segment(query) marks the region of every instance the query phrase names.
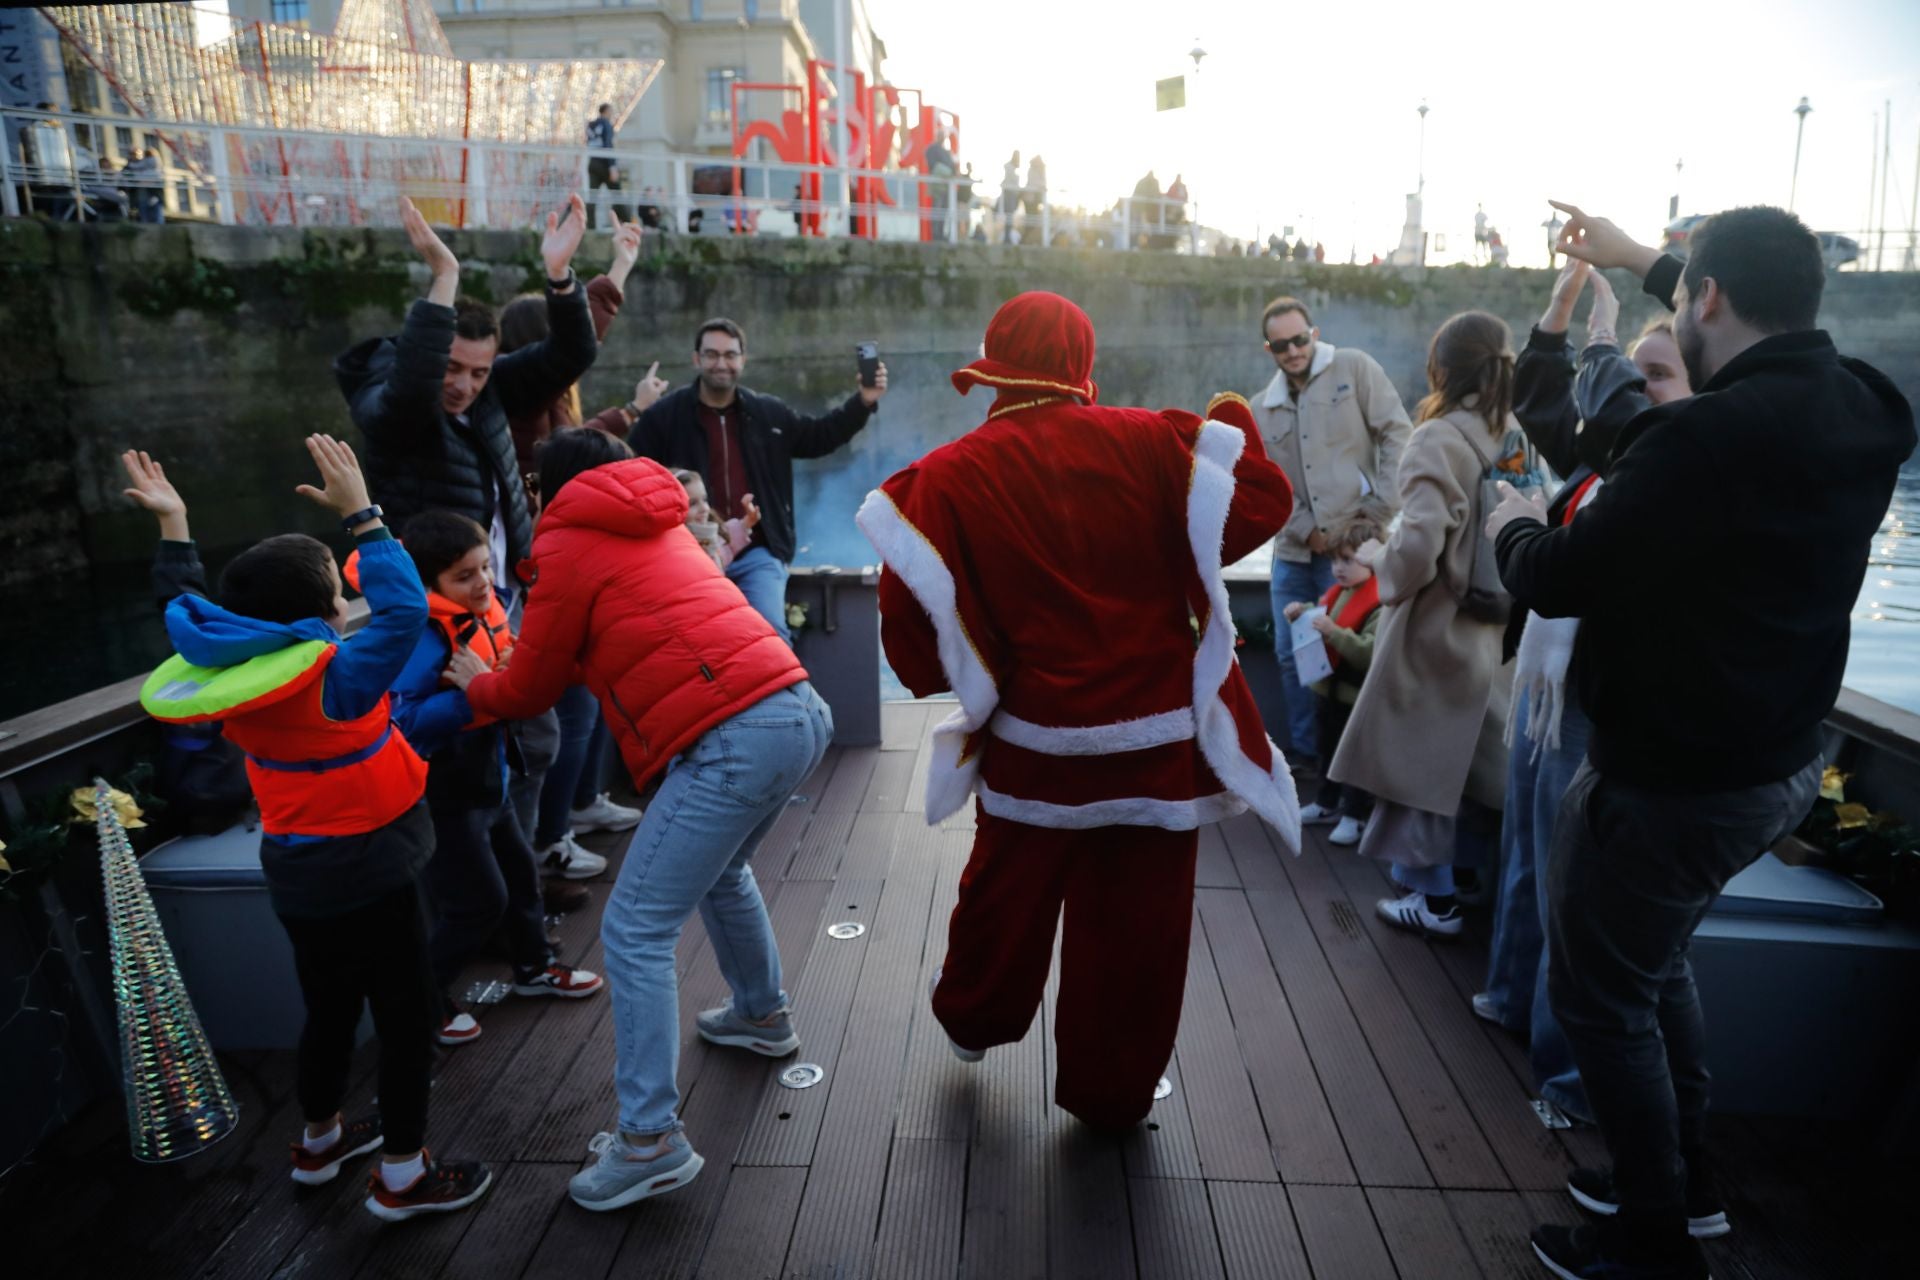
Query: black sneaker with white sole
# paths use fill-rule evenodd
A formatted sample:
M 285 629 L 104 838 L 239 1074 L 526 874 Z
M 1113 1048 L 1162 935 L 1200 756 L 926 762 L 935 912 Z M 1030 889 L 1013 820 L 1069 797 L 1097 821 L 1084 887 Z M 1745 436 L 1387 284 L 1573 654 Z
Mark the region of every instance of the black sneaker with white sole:
M 1712 1280 L 1697 1241 L 1676 1233 L 1675 1238 L 1651 1241 L 1622 1230 L 1617 1218 L 1571 1227 L 1543 1224 L 1530 1233 L 1533 1252 L 1552 1274 L 1564 1280 Z
M 477 1201 L 491 1186 L 491 1172 L 480 1162 L 435 1162 L 430 1153 L 424 1152 L 425 1170 L 407 1187 L 399 1191 L 389 1190 L 378 1166 L 370 1173 L 365 1208 L 383 1221 L 397 1222 L 425 1214 L 459 1211 Z
M 318 1152 L 310 1151 L 302 1141 L 291 1145 L 291 1177 L 295 1182 L 309 1186 L 323 1185 L 334 1180 L 346 1160 L 378 1149 L 383 1141 L 379 1114 L 372 1115 L 341 1123 L 339 1136 L 326 1148 Z
M 1689 1177 L 1687 1195 L 1688 1233 L 1696 1239 L 1716 1238 L 1728 1234 L 1731 1228 L 1724 1206 L 1713 1193 L 1705 1178 Z M 1574 1171 L 1568 1178 L 1567 1190 L 1581 1207 L 1599 1216 L 1611 1218 L 1618 1214 L 1620 1206 L 1611 1171 L 1598 1169 L 1582 1168 Z

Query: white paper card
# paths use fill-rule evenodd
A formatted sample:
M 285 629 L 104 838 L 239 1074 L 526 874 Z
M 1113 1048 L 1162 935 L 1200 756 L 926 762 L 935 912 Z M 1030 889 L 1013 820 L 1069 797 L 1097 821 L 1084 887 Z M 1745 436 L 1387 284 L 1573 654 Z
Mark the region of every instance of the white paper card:
M 1316 607 L 1303 611 L 1290 625 L 1292 647 L 1297 677 L 1304 688 L 1329 676 L 1332 671 L 1324 640 L 1312 625 L 1313 619 L 1326 615 L 1323 608 Z

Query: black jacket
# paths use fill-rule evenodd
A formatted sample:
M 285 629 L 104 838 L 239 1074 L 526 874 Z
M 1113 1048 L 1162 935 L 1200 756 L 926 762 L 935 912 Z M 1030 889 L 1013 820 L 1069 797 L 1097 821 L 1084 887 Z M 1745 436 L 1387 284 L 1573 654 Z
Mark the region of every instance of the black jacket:
M 548 294 L 549 337 L 496 359 L 484 389 L 467 412 L 467 426 L 455 422 L 441 407 L 442 386 L 454 336 L 454 310 L 421 299 L 412 305 L 398 337 L 365 340 L 335 359 L 333 370 L 366 443 L 365 470 L 372 498 L 384 508 L 388 522 L 403 534 L 406 519 L 424 510 L 453 510 L 488 528 L 500 500 L 511 571 L 530 553 L 532 526 L 509 426 L 509 416 L 536 412 L 566 390 L 592 366 L 598 350 L 584 286 L 577 285 L 568 295 Z
M 1514 413 L 1529 440 L 1563 482 L 1547 512 L 1550 527 L 1560 526 L 1568 506 L 1588 476 L 1608 474 L 1610 452 L 1626 424 L 1652 404 L 1645 392 L 1645 377 L 1616 344 L 1592 345 L 1582 353 L 1576 374 L 1572 347 L 1564 333 L 1547 332 L 1535 326 L 1517 362 L 1514 383 Z M 1528 610 L 1513 609 L 1504 638 L 1503 662 L 1516 655 Z
M 1705 792 L 1755 786 L 1789 777 L 1819 754 L 1819 726 L 1834 704 L 1845 671 L 1851 613 L 1862 583 L 1872 540 L 1889 505 L 1899 468 L 1916 446 L 1913 410 L 1889 379 L 1862 362 L 1839 356 L 1824 330 L 1770 336 L 1733 359 L 1691 398 L 1648 409 L 1631 420 L 1616 444 L 1607 483 L 1574 523 L 1561 528 L 1520 520 L 1502 531 L 1497 547 L 1503 580 L 1518 600 L 1544 617 L 1582 617 L 1573 666 L 1581 703 L 1594 723 L 1588 758 L 1607 776 L 1660 791 Z
M 748 482 L 763 516 L 757 529 L 769 552 L 783 562 L 791 563 L 796 549 L 792 459 L 826 457 L 852 439 L 875 412 L 856 393 L 839 407 L 815 418 L 800 415 L 776 397 L 752 393 L 742 388 L 736 391 L 740 415 L 739 432 Z M 709 461 L 706 434 L 698 415 L 697 385 L 686 386 L 665 395 L 638 418 L 628 440 L 636 455 L 654 459 L 670 469 L 689 469 L 709 478 Z

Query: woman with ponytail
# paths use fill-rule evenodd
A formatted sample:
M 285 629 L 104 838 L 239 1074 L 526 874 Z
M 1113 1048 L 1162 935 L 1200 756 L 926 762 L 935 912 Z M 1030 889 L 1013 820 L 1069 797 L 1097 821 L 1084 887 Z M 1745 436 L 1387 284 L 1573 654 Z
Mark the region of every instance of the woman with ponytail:
M 1392 924 L 1437 936 L 1454 936 L 1462 929 L 1452 878 L 1455 818 L 1485 732 L 1499 742 L 1500 727 L 1487 728 L 1505 622 L 1465 608 L 1482 531 L 1478 497 L 1489 467 L 1524 472 L 1524 443 L 1512 414 L 1515 360 L 1506 323 L 1491 314 L 1475 311 L 1453 316 L 1435 334 L 1428 356 L 1428 389 L 1400 467 L 1401 520 L 1384 547 L 1363 549 L 1379 580 L 1382 611 L 1370 671 L 1328 776 L 1368 792 L 1378 800 L 1358 851 L 1387 862 L 1406 895 L 1378 903 L 1380 915 Z

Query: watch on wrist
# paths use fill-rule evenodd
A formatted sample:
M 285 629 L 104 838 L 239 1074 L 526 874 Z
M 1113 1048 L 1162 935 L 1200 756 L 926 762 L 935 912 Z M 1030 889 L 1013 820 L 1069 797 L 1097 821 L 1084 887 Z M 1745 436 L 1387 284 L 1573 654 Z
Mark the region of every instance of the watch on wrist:
M 565 289 L 575 283 L 577 277 L 570 266 L 564 276 L 558 279 L 550 278 L 546 281 L 549 289 L 557 292 Z
M 358 526 L 374 520 L 383 519 L 383 509 L 376 503 L 342 518 L 341 525 L 346 531 L 351 532 Z

